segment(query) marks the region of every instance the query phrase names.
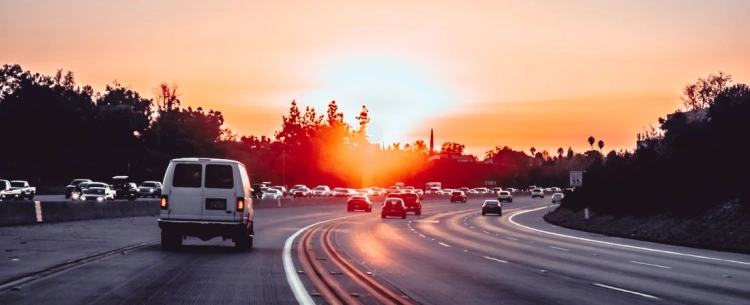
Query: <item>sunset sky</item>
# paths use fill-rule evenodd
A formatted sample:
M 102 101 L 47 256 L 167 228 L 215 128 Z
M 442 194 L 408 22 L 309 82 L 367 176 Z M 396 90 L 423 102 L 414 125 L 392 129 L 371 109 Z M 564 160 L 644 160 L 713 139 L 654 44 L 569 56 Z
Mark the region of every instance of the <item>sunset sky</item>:
M 49 74 L 60 68 L 74 71 L 79 84 L 90 84 L 100 91 L 115 79 L 149 97 L 161 81 L 180 83 L 183 105 L 222 110 L 230 128 L 241 135 L 270 135 L 281 127 L 281 116 L 287 113 L 292 100 L 323 113 L 328 102 L 336 99 L 351 124 L 364 103 L 371 111 L 374 140 L 389 143 L 429 139 L 430 127 L 435 129 L 436 145 L 449 140 L 465 144 L 469 153 L 483 156 L 486 150 L 497 145 L 528 151 L 530 147 L 553 152 L 559 147 L 586 150 L 589 135 L 605 141 L 605 149 L 633 149 L 638 132 L 679 107 L 682 87 L 719 70 L 732 75 L 736 83 L 750 83 L 750 1 L 630 0 L 469 1 L 437 0 L 194 1 L 78 0 L 22 1 L 0 0 L 0 63 L 17 63 L 27 70 Z

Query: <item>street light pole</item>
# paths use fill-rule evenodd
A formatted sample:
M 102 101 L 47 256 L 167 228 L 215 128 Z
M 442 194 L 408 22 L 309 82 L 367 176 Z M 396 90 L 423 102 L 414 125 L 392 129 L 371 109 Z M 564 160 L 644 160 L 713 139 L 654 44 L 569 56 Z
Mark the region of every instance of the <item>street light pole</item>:
M 286 183 L 285 178 L 286 171 L 285 160 L 286 150 L 283 150 L 282 157 L 283 173 L 282 184 L 285 188 L 286 187 Z

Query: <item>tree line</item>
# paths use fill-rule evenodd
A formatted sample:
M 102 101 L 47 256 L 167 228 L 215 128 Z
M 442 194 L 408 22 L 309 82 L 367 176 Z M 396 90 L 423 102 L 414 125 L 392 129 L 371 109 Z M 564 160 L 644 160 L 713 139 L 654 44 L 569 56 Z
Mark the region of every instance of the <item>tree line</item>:
M 584 175 L 584 186 L 563 200 L 563 206 L 576 210 L 588 207 L 616 215 L 670 212 L 686 215 L 692 215 L 726 202 L 737 200 L 745 207 L 750 207 L 748 192 L 750 184 L 750 166 L 748 159 L 735 152 L 748 140 L 747 133 L 750 128 L 750 87 L 744 84 L 733 84 L 730 75 L 719 72 L 684 87 L 683 108 L 664 118 L 659 118 L 659 129 L 651 128 L 638 136 L 640 145 L 635 152 L 610 152 L 603 158 L 597 159 L 588 166 Z M 593 137 L 588 140 L 593 150 Z
M 311 107 L 300 108 L 296 101 L 292 101 L 288 113 L 282 117 L 280 129 L 271 136 L 239 135 L 224 127 L 224 118 L 221 111 L 184 107 L 178 84 L 161 83 L 153 91 L 153 98 L 148 98 L 116 81 L 106 86 L 103 92 L 97 92 L 89 85 L 77 85 L 73 71 L 58 70 L 55 75 L 44 75 L 24 70 L 18 65 L 5 64 L 0 70 L 0 128 L 3 132 L 3 147 L 0 151 L 0 177 L 7 179 L 25 179 L 41 186 L 63 185 L 76 177 L 107 181 L 114 175 L 129 175 L 138 180 L 161 180 L 169 160 L 181 157 L 203 157 L 236 159 L 246 165 L 254 182 L 268 181 L 274 184 L 297 184 L 359 187 L 374 186 L 390 186 L 398 180 L 418 187 L 429 181 L 441 181 L 447 187 L 476 187 L 491 181 L 498 186 L 523 187 L 534 184 L 564 187 L 568 183 L 568 170 L 584 168 L 601 154 L 595 151 L 575 153 L 569 148 L 566 153 L 560 146 L 556 154 L 531 148 L 531 155 L 503 146 L 488 150 L 484 157 L 492 162 L 461 162 L 436 156 L 464 155 L 465 145 L 446 141 L 432 155 L 423 139 L 409 143 L 392 143 L 385 147 L 369 143 L 366 131 L 371 119 L 368 109 L 363 105 L 354 125 L 347 124 L 335 101 L 331 101 L 323 114 Z M 477 156 L 468 156 L 474 161 L 479 161 Z

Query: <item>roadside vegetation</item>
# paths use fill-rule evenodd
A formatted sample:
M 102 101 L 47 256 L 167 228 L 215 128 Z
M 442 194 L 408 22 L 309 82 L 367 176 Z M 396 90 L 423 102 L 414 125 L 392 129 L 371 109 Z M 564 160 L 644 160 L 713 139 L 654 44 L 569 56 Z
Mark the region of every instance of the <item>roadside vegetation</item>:
M 747 144 L 750 127 L 750 87 L 744 84 L 731 84 L 731 76 L 720 73 L 684 87 L 684 108 L 665 118 L 659 118 L 660 128 L 651 128 L 639 136 L 641 146 L 634 152 L 610 152 L 603 158 L 594 157 L 584 173 L 584 185 L 562 201 L 562 206 L 575 212 L 587 207 L 612 215 L 650 215 L 668 212 L 684 216 L 693 216 L 724 203 L 735 201 L 746 208 L 750 208 L 750 161 L 742 156 L 741 149 Z

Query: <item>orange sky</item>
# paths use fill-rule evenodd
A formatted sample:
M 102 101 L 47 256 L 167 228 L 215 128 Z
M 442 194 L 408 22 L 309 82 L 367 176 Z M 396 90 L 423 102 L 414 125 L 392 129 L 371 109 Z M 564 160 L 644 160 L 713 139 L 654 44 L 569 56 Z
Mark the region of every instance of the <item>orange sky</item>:
M 589 135 L 605 140 L 605 149 L 633 149 L 636 133 L 680 106 L 680 89 L 699 78 L 720 70 L 733 75 L 735 82 L 750 83 L 750 1 L 635 0 L 507 1 L 454 1 L 328 0 L 306 1 L 53 1 L 0 1 L 0 63 L 20 63 L 24 69 L 50 74 L 59 68 L 75 71 L 78 82 L 90 84 L 99 90 L 115 79 L 148 96 L 161 81 L 180 83 L 185 104 L 222 110 L 230 128 L 243 135 L 273 135 L 293 98 L 303 106 L 313 106 L 322 114 L 326 104 L 335 98 L 351 123 L 364 103 L 370 108 L 374 129 L 382 131 L 382 142 L 411 142 L 420 138 L 428 141 L 430 127 L 435 129 L 436 142 L 456 141 L 467 145 L 468 153 L 481 154 L 498 144 L 526 151 L 531 147 L 552 152 L 561 147 L 585 150 Z

